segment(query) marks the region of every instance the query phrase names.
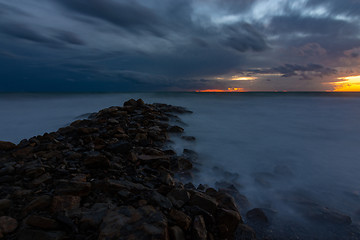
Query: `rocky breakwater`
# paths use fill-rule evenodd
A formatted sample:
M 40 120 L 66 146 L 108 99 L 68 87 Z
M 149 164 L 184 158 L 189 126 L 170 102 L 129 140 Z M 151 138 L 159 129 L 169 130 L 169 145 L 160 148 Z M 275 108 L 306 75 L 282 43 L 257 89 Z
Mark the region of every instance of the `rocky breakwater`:
M 21 141 L 18 145 L 7 142 L 0 142 L 0 238 L 25 240 L 70 239 L 176 239 L 234 239 L 235 233 L 238 239 L 254 239 L 255 235 L 251 228 L 244 225 L 233 197 L 225 190 L 218 190 L 201 186 L 197 188 L 191 183 L 184 184 L 179 180 L 191 175 L 192 161 L 190 150 L 185 150 L 185 154 L 178 156 L 171 148 L 167 148 L 169 141 L 169 132 L 183 133 L 183 128 L 169 125 L 170 120 L 178 118 L 175 114 L 190 113 L 186 109 L 163 104 L 146 104 L 140 99 L 136 101 L 132 99 L 124 103 L 124 107 L 112 107 L 104 109 L 84 120 L 79 120 L 57 131 Z

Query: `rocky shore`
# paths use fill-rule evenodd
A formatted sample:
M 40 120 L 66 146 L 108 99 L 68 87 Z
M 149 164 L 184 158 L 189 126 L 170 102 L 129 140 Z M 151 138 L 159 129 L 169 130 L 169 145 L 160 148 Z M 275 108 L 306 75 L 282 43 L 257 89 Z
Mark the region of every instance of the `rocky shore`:
M 68 126 L 53 132 L 22 141 L 17 145 L 7 142 L 0 142 L 0 238 L 27 240 L 97 239 L 101 240 L 118 239 L 172 239 L 176 240 L 193 239 L 255 239 L 255 232 L 243 222 L 238 206 L 241 201 L 241 196 L 235 188 L 225 186 L 219 189 L 209 188 L 202 185 L 194 186 L 191 182 L 191 171 L 197 156 L 195 152 L 185 149 L 182 155 L 177 155 L 169 146 L 169 133 L 181 135 L 184 129 L 169 123 L 180 119 L 176 115 L 192 113 L 183 108 L 162 104 L 146 104 L 140 99 L 136 101 L 132 99 L 124 103 L 124 107 L 110 107 L 93 114 L 88 119 L 75 121 Z M 194 141 L 194 137 L 182 136 L 186 141 Z M 260 213 L 255 211 L 251 213 L 256 217 Z

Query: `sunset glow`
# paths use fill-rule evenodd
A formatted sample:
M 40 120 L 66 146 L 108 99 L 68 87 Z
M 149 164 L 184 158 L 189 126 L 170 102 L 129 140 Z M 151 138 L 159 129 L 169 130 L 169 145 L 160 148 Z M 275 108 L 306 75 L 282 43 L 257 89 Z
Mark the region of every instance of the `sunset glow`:
M 360 75 L 356 75 L 358 76 L 351 76 L 338 78 L 340 81 L 332 83 L 332 84 L 335 87 L 333 91 L 338 92 L 360 92 Z
M 194 91 L 196 92 L 247 92 L 242 88 L 229 88 L 225 90 L 223 89 L 213 89 L 199 90 Z
M 237 76 L 232 76 L 231 80 L 240 80 L 245 81 L 254 80 L 258 79 L 255 77 L 251 77 Z

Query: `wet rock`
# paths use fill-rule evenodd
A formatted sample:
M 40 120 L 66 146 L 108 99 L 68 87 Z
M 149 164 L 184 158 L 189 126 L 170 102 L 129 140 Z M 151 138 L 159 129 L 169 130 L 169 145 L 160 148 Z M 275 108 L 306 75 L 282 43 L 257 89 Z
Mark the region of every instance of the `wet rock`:
M 242 224 L 240 224 L 237 229 L 236 233 L 236 237 L 234 238 L 241 240 L 256 240 L 256 234 L 254 230 L 250 227 L 246 225 Z
M 186 231 L 190 228 L 191 224 L 191 217 L 190 217 L 181 211 L 175 210 L 176 209 L 171 209 L 171 211 L 169 213 L 170 218 L 175 221 L 176 224 Z
M 12 150 L 16 148 L 16 145 L 13 143 L 4 141 L 0 141 L 0 151 L 8 151 Z
M 168 130 L 168 132 L 173 133 L 180 133 L 184 132 L 184 129 L 178 126 L 171 126 Z
M 59 225 L 56 220 L 49 218 L 35 215 L 31 215 L 25 220 L 26 224 L 33 227 L 40 228 L 46 230 L 55 230 L 59 228 Z
M 194 192 L 191 196 L 189 203 L 191 205 L 197 206 L 207 211 L 212 214 L 215 214 L 217 207 L 218 204 L 216 200 L 213 198 L 203 193 L 199 192 Z
M 203 216 L 199 215 L 197 216 L 195 216 L 193 223 L 193 239 L 200 240 L 207 240 L 207 231 L 205 223 Z
M 192 142 L 196 140 L 197 139 L 193 136 L 182 136 L 181 138 L 187 141 L 188 141 Z
M 125 180 L 108 180 L 106 184 L 109 191 L 113 192 L 117 192 L 121 190 L 128 190 L 132 192 L 139 192 L 144 190 L 148 190 L 150 189 L 141 184 L 135 183 Z
M 179 227 L 178 226 L 174 226 L 169 229 L 169 235 L 171 240 L 185 240 L 186 238 L 185 239 L 185 234 L 183 230 Z
M 14 230 L 18 227 L 18 223 L 17 220 L 11 217 L 7 216 L 1 216 L 0 219 L 0 233 L 5 234 L 12 233 L 10 232 L 16 231 Z
M 259 208 L 254 208 L 246 213 L 246 218 L 250 221 L 257 223 L 262 223 L 264 224 L 269 222 L 268 218 L 263 210 Z
M 218 223 L 223 224 L 225 225 L 227 230 L 224 235 L 224 236 L 229 237 L 233 236 L 239 224 L 243 222 L 239 213 L 237 212 L 239 211 L 230 210 L 222 208 L 218 208 L 217 210 L 216 219 Z
M 349 225 L 353 222 L 352 221 L 350 217 L 346 215 L 331 209 L 324 207 L 311 207 L 305 215 L 307 218 L 324 223 L 340 225 Z
M 79 207 L 80 205 L 81 198 L 79 196 L 63 195 L 61 196 L 54 196 L 52 203 L 51 208 L 53 212 L 59 212 L 72 210 Z

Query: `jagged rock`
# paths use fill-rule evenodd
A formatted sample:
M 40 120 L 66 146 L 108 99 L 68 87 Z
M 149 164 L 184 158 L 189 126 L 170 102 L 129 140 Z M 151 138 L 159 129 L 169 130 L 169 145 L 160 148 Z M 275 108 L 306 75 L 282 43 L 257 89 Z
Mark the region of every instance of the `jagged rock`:
M 123 106 L 125 107 L 126 106 L 136 107 L 138 104 L 136 100 L 132 99 L 129 100 L 125 102 L 124 102 Z
M 170 210 L 168 209 L 171 209 L 173 207 L 172 202 L 166 197 L 162 195 L 156 191 L 153 191 L 151 195 L 151 199 L 159 206 L 162 208 Z

